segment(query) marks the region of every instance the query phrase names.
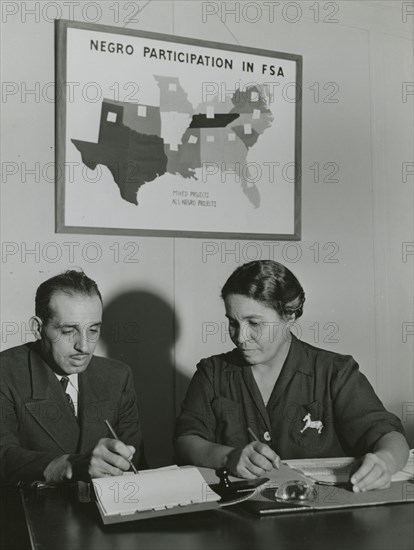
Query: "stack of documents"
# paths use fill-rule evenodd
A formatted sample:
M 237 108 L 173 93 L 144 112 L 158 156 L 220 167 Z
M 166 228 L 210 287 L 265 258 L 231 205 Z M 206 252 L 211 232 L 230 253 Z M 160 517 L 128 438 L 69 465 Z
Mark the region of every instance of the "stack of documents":
M 209 486 L 196 467 L 170 467 L 143 471 L 133 474 L 93 479 L 92 481 L 96 497 L 97 505 L 104 523 L 113 523 L 138 519 L 145 519 L 158 516 L 218 508 L 217 502 L 221 498 Z
M 351 475 L 359 467 L 360 460 L 350 457 L 341 457 L 337 458 L 327 458 L 307 459 L 287 460 L 283 462 L 290 467 L 297 470 L 314 481 L 332 484 L 349 482 Z M 410 451 L 410 455 L 406 465 L 404 468 L 392 476 L 392 482 L 410 480 L 414 480 L 414 456 L 413 451 Z

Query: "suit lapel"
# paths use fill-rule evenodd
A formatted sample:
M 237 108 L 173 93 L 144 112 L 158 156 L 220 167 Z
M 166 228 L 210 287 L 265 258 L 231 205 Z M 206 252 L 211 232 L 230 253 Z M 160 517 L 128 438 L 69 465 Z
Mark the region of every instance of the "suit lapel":
M 35 345 L 30 351 L 29 357 L 31 374 L 32 390 L 31 401 L 24 403 L 29 412 L 43 429 L 65 453 L 73 453 L 76 449 L 79 437 L 79 427 L 64 396 L 58 380 L 51 368 L 45 363 L 38 352 L 38 348 Z

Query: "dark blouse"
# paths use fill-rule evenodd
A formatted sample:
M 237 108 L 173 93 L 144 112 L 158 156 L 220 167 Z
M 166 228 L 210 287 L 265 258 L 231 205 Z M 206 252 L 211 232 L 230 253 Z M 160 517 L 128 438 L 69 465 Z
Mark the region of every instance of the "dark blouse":
M 377 440 L 385 434 L 392 431 L 404 432 L 400 420 L 385 409 L 382 403 L 352 357 L 320 349 L 299 340 L 292 335 L 292 343 L 284 365 L 266 407 L 250 367 L 236 350 L 201 360 L 188 389 L 176 426 L 175 438 L 185 435 L 197 435 L 209 441 L 233 447 L 242 447 L 253 441 L 246 428 L 251 428 L 261 441 L 267 444 L 284 459 L 347 456 L 360 456 L 370 451 Z M 301 432 L 306 424 L 304 418 L 309 412 L 311 422 L 321 421 L 323 427 L 309 427 Z

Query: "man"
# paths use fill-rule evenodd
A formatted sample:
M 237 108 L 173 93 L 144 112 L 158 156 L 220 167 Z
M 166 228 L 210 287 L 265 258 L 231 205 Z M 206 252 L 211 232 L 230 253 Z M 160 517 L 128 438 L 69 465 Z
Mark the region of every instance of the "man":
M 102 299 L 96 283 L 82 272 L 71 270 L 43 282 L 37 290 L 35 316 L 30 319 L 30 326 L 37 341 L 1 352 L 0 381 L 0 463 L 1 481 L 6 482 L 43 480 L 47 482 L 56 482 L 122 474 L 131 468 L 130 460 L 138 468 L 145 467 L 140 423 L 131 369 L 123 363 L 93 355 L 99 338 L 102 319 Z M 109 421 L 120 440 L 113 439 L 104 420 Z

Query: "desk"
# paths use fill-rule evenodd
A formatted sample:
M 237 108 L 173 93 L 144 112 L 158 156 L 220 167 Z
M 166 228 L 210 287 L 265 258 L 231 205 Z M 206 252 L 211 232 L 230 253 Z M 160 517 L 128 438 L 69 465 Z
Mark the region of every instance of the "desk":
M 276 549 L 303 550 L 350 550 L 412 550 L 414 542 L 414 504 L 396 504 L 321 512 L 312 512 L 256 518 L 235 507 L 219 510 L 112 525 L 103 525 L 94 502 L 80 502 L 72 489 L 51 489 L 40 491 L 21 491 L 26 519 L 33 549 L 42 550 L 206 550 L 214 549 L 237 550 L 272 550 Z M 5 550 L 9 548 L 5 543 Z

